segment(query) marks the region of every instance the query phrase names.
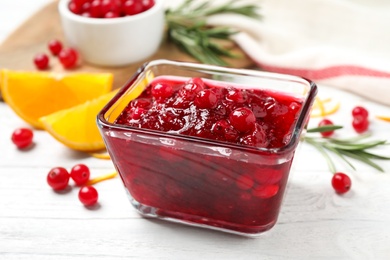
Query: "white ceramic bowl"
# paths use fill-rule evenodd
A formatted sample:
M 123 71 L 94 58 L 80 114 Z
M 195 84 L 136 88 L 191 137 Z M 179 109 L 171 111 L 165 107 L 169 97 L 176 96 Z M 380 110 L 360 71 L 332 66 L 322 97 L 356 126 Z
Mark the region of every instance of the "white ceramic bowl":
M 156 52 L 160 44 L 163 37 L 164 25 L 164 7 L 163 0 L 155 0 L 155 5 L 145 12 L 132 16 L 128 16 L 117 18 L 101 19 L 84 17 L 71 12 L 68 7 L 70 0 L 60 0 L 58 8 L 66 41 L 69 45 L 74 47 L 78 50 L 84 61 L 97 65 L 106 66 L 123 66 L 146 59 Z

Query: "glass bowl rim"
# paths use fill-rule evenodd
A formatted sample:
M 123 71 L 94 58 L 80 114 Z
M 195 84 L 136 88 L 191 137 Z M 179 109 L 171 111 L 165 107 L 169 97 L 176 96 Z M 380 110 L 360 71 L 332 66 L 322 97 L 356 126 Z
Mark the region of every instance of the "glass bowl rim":
M 298 143 L 300 135 L 304 128 L 305 127 L 306 119 L 309 115 L 309 111 L 316 95 L 318 90 L 317 85 L 311 80 L 301 77 L 292 75 L 246 69 L 225 67 L 191 62 L 176 61 L 161 59 L 159 59 L 143 63 L 139 68 L 117 93 L 103 108 L 97 115 L 97 123 L 100 128 L 106 128 L 124 131 L 128 131 L 152 135 L 158 137 L 171 138 L 178 139 L 183 141 L 200 143 L 210 145 L 217 145 L 238 150 L 251 150 L 255 152 L 280 153 L 288 152 L 294 149 Z M 226 73 L 244 74 L 252 76 L 266 77 L 274 79 L 285 80 L 290 80 L 308 83 L 309 89 L 306 95 L 300 112 L 292 130 L 292 135 L 288 143 L 283 146 L 274 148 L 264 148 L 254 147 L 198 137 L 165 132 L 116 124 L 108 122 L 105 118 L 105 114 L 116 102 L 122 95 L 126 94 L 127 90 L 132 87 L 132 83 L 138 79 L 147 69 L 157 65 L 171 65 L 185 68 L 200 69 L 207 71 L 218 71 Z

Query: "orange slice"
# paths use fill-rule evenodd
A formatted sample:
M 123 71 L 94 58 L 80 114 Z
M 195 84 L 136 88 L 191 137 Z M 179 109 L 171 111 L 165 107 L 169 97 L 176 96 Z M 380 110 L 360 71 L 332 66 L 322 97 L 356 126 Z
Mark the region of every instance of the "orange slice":
M 1 77 L 2 95 L 7 104 L 12 108 L 17 115 L 36 128 L 43 128 L 42 124 L 39 120 L 40 117 L 45 116 L 57 111 L 69 108 L 95 98 L 109 92 L 112 88 L 113 76 L 111 73 L 80 73 L 64 74 L 44 72 L 32 72 L 4 70 Z
M 117 89 L 93 100 L 85 102 L 85 103 L 71 108 L 59 111 L 44 117 L 40 118 L 40 121 L 43 126 L 53 137 L 66 146 L 75 150 L 90 152 L 100 151 L 100 150 L 105 149 L 105 145 L 98 129 L 96 122 L 96 117 L 99 112 L 117 92 Z

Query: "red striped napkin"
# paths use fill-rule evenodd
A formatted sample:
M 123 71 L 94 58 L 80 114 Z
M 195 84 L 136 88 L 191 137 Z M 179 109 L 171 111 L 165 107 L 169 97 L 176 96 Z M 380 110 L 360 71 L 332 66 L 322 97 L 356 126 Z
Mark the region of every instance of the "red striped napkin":
M 261 21 L 234 15 L 221 15 L 213 17 L 209 20 L 209 24 L 230 26 L 241 31 L 233 37 L 236 42 L 250 58 L 264 70 L 301 76 L 312 80 L 321 86 L 321 84 L 346 90 L 383 104 L 390 105 L 390 1 L 384 0 L 263 0 L 254 2 L 258 3 L 263 17 Z

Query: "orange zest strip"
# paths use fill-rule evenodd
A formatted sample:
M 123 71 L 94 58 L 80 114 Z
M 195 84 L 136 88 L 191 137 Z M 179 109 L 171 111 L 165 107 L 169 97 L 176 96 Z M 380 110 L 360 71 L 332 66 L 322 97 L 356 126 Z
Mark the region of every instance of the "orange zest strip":
M 376 116 L 376 118 L 377 118 L 384 121 L 389 122 L 390 122 L 390 116 Z
M 313 109 L 311 115 L 312 118 L 317 117 L 322 117 L 334 114 L 335 113 L 339 110 L 340 106 L 340 103 L 338 102 L 334 104 L 331 108 L 326 108 L 329 107 L 329 103 L 328 105 L 325 104 L 331 102 L 331 99 L 329 98 L 322 100 L 318 98 L 316 98 L 315 102 L 313 105 Z
M 321 100 L 322 99 L 317 98 L 316 101 L 318 105 L 320 112 L 320 116 L 324 116 L 325 115 L 325 111 L 324 104 Z
M 98 159 L 110 160 L 111 159 L 109 154 L 107 153 L 90 153 L 91 156 Z
M 112 172 L 112 173 L 100 176 L 92 179 L 87 182 L 87 185 L 93 185 L 100 182 L 110 179 L 114 178 L 119 174 L 116 172 Z

